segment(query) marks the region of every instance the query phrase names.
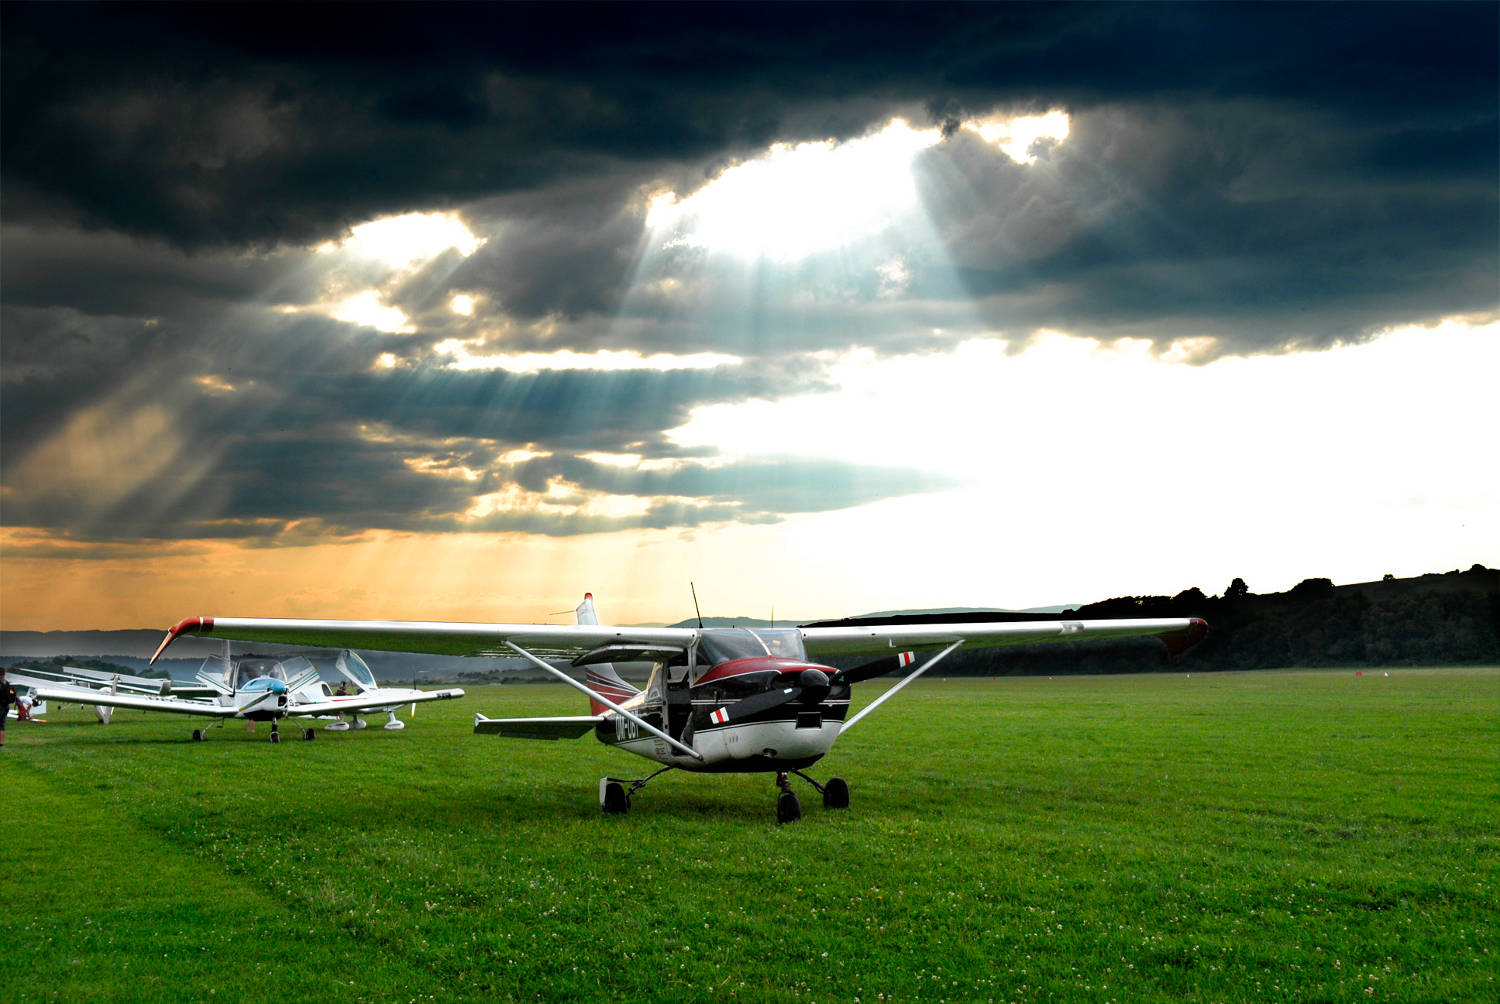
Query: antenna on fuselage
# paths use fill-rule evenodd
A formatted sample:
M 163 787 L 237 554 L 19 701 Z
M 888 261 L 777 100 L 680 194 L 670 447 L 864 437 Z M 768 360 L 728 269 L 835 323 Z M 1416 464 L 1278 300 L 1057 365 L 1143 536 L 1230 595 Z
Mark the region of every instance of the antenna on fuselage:
M 701 612 L 696 595 L 695 585 L 690 579 L 690 587 L 694 599 L 695 611 L 698 621 L 698 628 L 703 630 L 703 624 L 701 616 Z

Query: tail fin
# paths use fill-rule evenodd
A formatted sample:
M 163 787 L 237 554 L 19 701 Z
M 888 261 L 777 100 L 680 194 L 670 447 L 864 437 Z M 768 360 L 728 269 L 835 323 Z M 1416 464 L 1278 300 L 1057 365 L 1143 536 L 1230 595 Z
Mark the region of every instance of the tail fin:
M 588 666 L 586 680 L 588 687 L 618 705 L 640 693 L 637 689 L 622 679 L 610 663 L 600 663 Z M 592 593 L 587 593 L 576 610 L 577 623 L 581 625 L 598 625 L 598 619 L 594 606 Z M 598 715 L 608 710 L 603 704 L 590 699 L 591 714 Z

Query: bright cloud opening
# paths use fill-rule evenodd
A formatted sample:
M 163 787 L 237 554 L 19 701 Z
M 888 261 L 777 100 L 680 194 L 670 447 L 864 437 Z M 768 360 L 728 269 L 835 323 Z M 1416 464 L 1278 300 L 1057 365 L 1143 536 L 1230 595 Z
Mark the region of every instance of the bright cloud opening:
M 475 521 L 502 514 L 518 514 L 625 519 L 641 517 L 648 513 L 654 500 L 643 496 L 625 496 L 587 490 L 576 484 L 560 478 L 553 478 L 547 484 L 546 491 L 539 492 L 528 490 L 517 484 L 510 484 L 500 491 L 484 494 L 474 498 L 470 507 L 463 515 L 466 520 Z
M 486 239 L 475 236 L 456 213 L 414 213 L 385 217 L 352 227 L 350 236 L 341 241 L 324 243 L 316 249 L 321 253 L 341 251 L 360 257 L 377 260 L 395 269 L 409 267 L 417 262 L 431 260 L 450 248 L 466 258 L 486 243 Z
M 669 243 L 790 262 L 884 230 L 896 216 L 916 208 L 917 194 L 910 167 L 913 156 L 941 140 L 939 129 L 917 130 L 898 118 L 877 134 L 840 144 L 831 141 L 774 145 L 763 157 L 734 166 L 689 197 L 680 200 L 669 194 L 655 197 L 647 221 L 654 228 L 676 231 Z
M 761 157 L 726 169 L 718 178 L 684 199 L 665 191 L 652 197 L 647 224 L 663 235 L 664 245 L 693 247 L 779 261 L 794 261 L 884 232 L 920 210 L 912 164 L 918 154 L 942 141 L 939 128 L 917 129 L 897 117 L 878 133 L 841 143 L 830 141 L 774 145 Z M 963 123 L 1020 164 L 1036 163 L 1031 147 L 1042 138 L 1062 143 L 1069 134 L 1069 116 L 1063 111 L 1050 111 L 1043 115 L 997 116 Z
M 586 353 L 564 350 L 548 353 L 513 353 L 479 354 L 470 351 L 470 344 L 457 339 L 447 339 L 434 346 L 435 351 L 452 358 L 448 368 L 467 371 L 480 370 L 503 370 L 514 373 L 529 374 L 547 371 L 572 370 L 608 371 L 649 370 L 661 372 L 679 370 L 704 370 L 727 366 L 739 366 L 742 362 L 740 357 L 719 353 L 696 353 L 681 355 L 658 353 L 647 355 L 631 350 L 602 350 Z
M 351 296 L 334 305 L 328 312 L 330 316 L 337 320 L 369 327 L 388 333 L 410 333 L 414 330 L 407 315 L 400 309 L 383 303 L 379 291 L 370 289 Z
M 965 127 L 975 132 L 988 143 L 996 146 L 1018 164 L 1033 164 L 1038 160 L 1031 147 L 1040 140 L 1047 139 L 1059 143 L 1066 140 L 1070 132 L 1070 118 L 1064 111 L 1054 110 L 1042 115 L 1018 116 L 997 116 L 965 123 Z

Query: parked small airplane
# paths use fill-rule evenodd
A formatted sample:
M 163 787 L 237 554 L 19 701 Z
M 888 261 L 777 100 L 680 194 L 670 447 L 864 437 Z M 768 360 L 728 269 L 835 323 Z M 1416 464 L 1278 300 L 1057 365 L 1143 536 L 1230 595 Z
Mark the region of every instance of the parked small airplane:
M 114 691 L 123 690 L 128 692 L 164 696 L 192 697 L 214 697 L 219 691 L 200 683 L 188 683 L 160 677 L 145 677 L 80 667 L 62 666 L 57 671 L 30 667 L 22 671 L 31 677 L 52 682 Z
M 318 669 L 301 655 L 284 661 L 270 658 L 230 659 L 226 642 L 224 656 L 207 659 L 195 678 L 198 689 L 211 695 L 202 699 L 171 696 L 163 691 L 156 694 L 121 692 L 116 684 L 96 687 L 31 678 L 22 678 L 42 699 L 108 708 L 122 707 L 142 710 L 217 718 L 270 722 L 270 742 L 280 742 L 279 720 L 288 717 L 348 716 L 358 721 L 358 714 L 388 710 L 395 722 L 394 708 L 402 704 L 463 697 L 463 690 L 456 688 L 436 691 L 390 690 L 374 687 L 355 695 L 334 697 L 318 678 Z M 193 729 L 192 740 L 201 742 L 206 736 L 206 729 Z M 310 741 L 317 734 L 313 728 L 303 727 L 303 738 Z M 163 681 L 138 678 L 160 686 Z M 370 684 L 375 681 L 364 666 Z
M 837 776 L 822 785 L 803 772 L 829 752 L 837 738 L 960 646 L 983 647 L 1051 641 L 1155 635 L 1176 652 L 1191 646 L 1207 632 L 1207 623 L 1197 618 L 959 623 L 861 623 L 793 628 L 638 627 L 598 625 L 589 593 L 577 610 L 578 626 L 425 622 L 217 618 L 188 618 L 170 629 L 152 661 L 181 635 L 206 635 L 252 641 L 465 655 L 517 655 L 589 697 L 591 715 L 495 719 L 475 714 L 475 733 L 548 740 L 579 737 L 592 730 L 600 741 L 665 765 L 642 779 L 601 778 L 599 802 L 605 813 L 627 812 L 633 796 L 657 775 L 673 770 L 776 773 L 778 823 L 799 819 L 802 810 L 788 779 L 795 774 L 819 791 L 827 808 L 848 807 L 849 785 Z M 910 649 L 941 650 L 847 721 L 852 685 L 914 663 Z M 613 669 L 614 662 L 651 662 L 652 669 L 644 690 L 637 690 Z M 883 657 L 851 670 L 809 662 L 809 656 L 877 654 Z M 571 655 L 573 667 L 586 667 L 586 684 L 542 659 L 542 655 Z
M 145 677 L 80 667 L 62 666 L 55 670 L 33 667 L 29 667 L 21 671 L 29 680 L 80 688 L 111 694 L 119 692 L 198 699 L 217 696 L 218 691 L 200 683 L 186 683 L 165 678 Z M 91 707 L 100 724 L 109 724 L 114 710 L 113 705 L 82 702 Z
M 416 703 L 435 699 L 432 693 L 445 693 L 453 697 L 462 696 L 464 692 L 457 688 L 442 692 L 431 692 L 408 688 L 380 687 L 367 663 L 355 652 L 345 649 L 337 656 L 335 670 L 356 689 L 350 694 L 342 683 L 337 691 L 322 681 L 318 681 L 293 694 L 293 715 L 310 715 L 300 707 L 306 703 L 327 704 L 332 710 L 319 710 L 313 717 L 337 719 L 323 728 L 328 731 L 343 731 L 367 728 L 362 716 L 371 712 L 386 712 L 389 720 L 382 727 L 387 730 L 402 730 L 407 725 L 395 716 L 400 705 L 411 703 L 414 716 Z M 378 698 L 386 703 L 371 706 L 366 698 Z

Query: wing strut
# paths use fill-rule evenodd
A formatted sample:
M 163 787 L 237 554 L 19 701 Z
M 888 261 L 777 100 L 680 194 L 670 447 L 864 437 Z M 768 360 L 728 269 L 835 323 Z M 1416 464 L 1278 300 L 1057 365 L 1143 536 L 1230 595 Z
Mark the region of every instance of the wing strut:
M 505 645 L 538 667 L 557 677 L 563 682 L 585 694 L 591 698 L 637 724 L 640 728 L 662 739 L 675 748 L 700 761 L 705 758 L 701 754 L 648 723 L 640 717 L 618 705 L 512 642 L 507 640 Z
M 964 639 L 959 639 L 910 674 L 863 709 L 851 719 L 844 723 L 839 732 L 840 737 L 860 720 L 921 675 L 964 643 Z

